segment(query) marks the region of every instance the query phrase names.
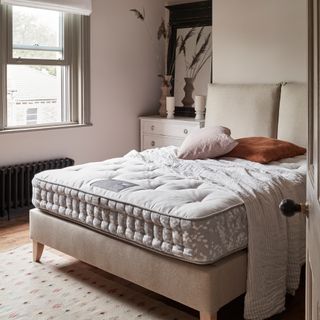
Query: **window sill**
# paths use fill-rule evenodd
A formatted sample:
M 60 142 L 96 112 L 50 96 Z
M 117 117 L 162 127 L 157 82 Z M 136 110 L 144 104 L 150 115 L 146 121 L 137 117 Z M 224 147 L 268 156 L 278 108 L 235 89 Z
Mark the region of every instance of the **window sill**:
M 86 124 L 82 124 L 72 123 L 70 124 L 64 124 L 41 126 L 31 127 L 11 128 L 0 130 L 0 136 L 1 134 L 20 133 L 28 132 L 41 131 L 53 130 L 60 129 L 65 129 L 78 128 L 89 127 L 93 125 L 90 123 Z

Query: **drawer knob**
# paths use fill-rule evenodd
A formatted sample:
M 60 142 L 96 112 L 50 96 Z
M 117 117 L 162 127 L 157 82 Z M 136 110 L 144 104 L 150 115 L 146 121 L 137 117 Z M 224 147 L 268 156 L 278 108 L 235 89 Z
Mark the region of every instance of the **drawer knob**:
M 155 141 L 152 141 L 151 144 L 152 147 L 156 146 L 155 145 Z
M 188 134 L 189 133 L 188 129 L 184 129 L 184 134 Z
M 153 130 L 154 132 L 155 127 L 153 124 L 151 127 L 152 132 Z

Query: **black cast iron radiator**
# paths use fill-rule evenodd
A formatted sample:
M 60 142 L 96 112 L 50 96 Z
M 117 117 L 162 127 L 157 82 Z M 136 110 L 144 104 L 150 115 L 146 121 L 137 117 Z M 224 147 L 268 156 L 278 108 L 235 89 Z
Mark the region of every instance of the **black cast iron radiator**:
M 67 158 L 57 159 L 45 161 L 41 161 L 23 164 L 8 166 L 4 167 L 0 167 L 0 217 L 4 217 L 6 214 L 10 219 L 10 210 L 14 209 L 30 207 L 32 198 L 32 187 L 31 182 L 35 174 L 45 170 L 56 169 L 72 166 L 74 164 L 74 160 Z

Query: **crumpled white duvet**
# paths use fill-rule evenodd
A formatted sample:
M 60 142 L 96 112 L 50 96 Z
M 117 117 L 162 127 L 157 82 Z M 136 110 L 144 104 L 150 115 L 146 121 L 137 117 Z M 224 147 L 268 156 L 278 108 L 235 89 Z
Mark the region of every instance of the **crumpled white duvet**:
M 246 209 L 248 222 L 248 260 L 247 291 L 245 299 L 245 319 L 265 319 L 284 310 L 286 292 L 293 293 L 298 287 L 301 268 L 305 258 L 305 220 L 300 214 L 288 219 L 281 215 L 278 206 L 282 199 L 291 198 L 299 202 L 305 201 L 305 169 L 290 159 L 281 162 L 268 165 L 263 165 L 239 159 L 199 160 L 181 160 L 176 157 L 177 148 L 172 147 L 159 149 L 147 150 L 141 153 L 133 151 L 125 156 L 141 160 L 146 164 L 156 164 L 177 175 L 187 176 L 212 183 L 241 200 L 244 204 Z

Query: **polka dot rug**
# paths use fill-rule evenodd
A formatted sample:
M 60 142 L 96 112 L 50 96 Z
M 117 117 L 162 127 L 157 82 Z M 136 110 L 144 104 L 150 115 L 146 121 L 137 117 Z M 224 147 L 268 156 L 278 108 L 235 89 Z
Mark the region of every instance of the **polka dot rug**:
M 32 263 L 31 244 L 0 254 L 0 319 L 53 320 L 73 320 L 128 320 L 132 319 L 147 320 L 195 320 L 196 318 L 150 297 L 127 285 L 106 278 L 106 273 L 75 259 L 52 250 L 45 249 L 40 263 Z

